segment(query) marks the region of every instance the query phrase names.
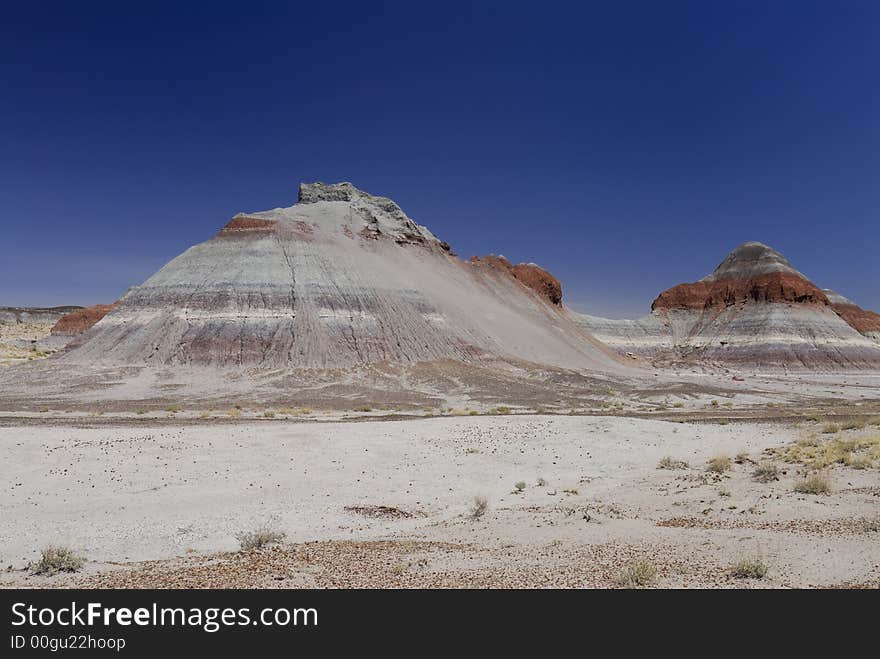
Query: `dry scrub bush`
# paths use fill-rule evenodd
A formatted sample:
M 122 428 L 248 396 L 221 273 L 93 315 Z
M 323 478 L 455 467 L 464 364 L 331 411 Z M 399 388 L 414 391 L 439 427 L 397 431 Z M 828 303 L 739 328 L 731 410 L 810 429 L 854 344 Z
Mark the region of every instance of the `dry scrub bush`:
M 485 497 L 479 496 L 475 496 L 469 511 L 469 517 L 474 520 L 481 518 L 486 512 L 488 508 L 488 501 Z
M 754 558 L 747 558 L 739 561 L 730 568 L 730 572 L 735 578 L 752 579 L 761 579 L 766 575 L 768 568 L 759 556 Z
M 656 582 L 657 576 L 657 570 L 651 563 L 643 559 L 629 564 L 622 569 L 618 576 L 617 581 L 619 585 L 628 588 L 639 588 L 649 586 Z
M 799 481 L 794 486 L 794 491 L 803 494 L 829 494 L 831 490 L 829 478 L 824 474 L 814 473 Z
M 706 469 L 711 472 L 721 474 L 731 469 L 731 459 L 725 455 L 718 455 L 710 459 L 707 463 Z
M 60 572 L 76 572 L 80 570 L 85 562 L 83 558 L 75 554 L 71 549 L 60 546 L 48 546 L 42 550 L 40 560 L 35 563 L 31 563 L 28 567 L 34 574 L 43 574 L 51 576 Z
M 676 460 L 669 456 L 664 456 L 659 462 L 657 466 L 658 469 L 676 470 L 687 469 L 689 465 L 686 461 Z
M 255 549 L 259 549 L 272 544 L 278 544 L 282 542 L 287 535 L 283 532 L 271 530 L 265 527 L 261 527 L 253 531 L 241 533 L 235 536 L 239 542 L 241 551 L 246 551 Z
M 778 468 L 775 463 L 768 461 L 764 461 L 757 465 L 757 466 L 753 472 L 753 477 L 756 481 L 765 483 L 777 480 L 778 478 Z

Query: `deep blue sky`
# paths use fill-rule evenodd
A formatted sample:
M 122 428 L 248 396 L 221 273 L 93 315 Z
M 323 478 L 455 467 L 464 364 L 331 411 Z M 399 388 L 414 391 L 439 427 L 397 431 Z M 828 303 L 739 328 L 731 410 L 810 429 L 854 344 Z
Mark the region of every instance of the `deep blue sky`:
M 701 278 L 741 241 L 760 240 L 778 248 L 819 285 L 837 289 L 867 307 L 880 308 L 880 160 L 880 2 L 730 2 L 480 3 L 224 3 L 90 2 L 4 2 L 0 11 L 0 305 L 87 304 L 112 301 L 187 247 L 210 237 L 235 213 L 291 205 L 299 180 L 351 181 L 365 190 L 391 197 L 465 256 L 492 252 L 544 265 L 563 281 L 566 301 L 579 310 L 616 316 L 646 313 L 657 292 L 672 285 Z

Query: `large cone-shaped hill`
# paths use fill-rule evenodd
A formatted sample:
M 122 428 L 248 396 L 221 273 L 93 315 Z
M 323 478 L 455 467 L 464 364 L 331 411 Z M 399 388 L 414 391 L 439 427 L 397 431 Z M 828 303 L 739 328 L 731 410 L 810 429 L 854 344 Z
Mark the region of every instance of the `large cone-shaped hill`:
M 554 278 L 534 264 L 511 265 L 502 256 L 462 261 L 426 228 L 415 223 L 392 200 L 367 194 L 348 183 L 326 185 L 317 183 L 300 186 L 298 203 L 291 207 L 236 215 L 216 236 L 187 250 L 126 295 L 93 326 L 74 339 L 60 359 L 69 362 L 172 365 L 337 368 L 384 362 L 406 364 L 447 359 L 478 363 L 503 359 L 574 368 L 619 369 L 619 358 L 576 323 L 561 303 L 561 288 Z
M 836 293 L 820 289 L 792 266 L 779 252 L 761 243 L 749 242 L 738 247 L 729 254 L 713 273 L 697 282 L 679 285 L 662 292 L 653 303 L 651 315 L 635 320 L 613 320 L 584 315 L 580 317 L 581 324 L 598 338 L 620 351 L 665 360 L 688 360 L 692 362 L 821 370 L 856 367 L 875 369 L 880 367 L 880 315 L 864 310 Z

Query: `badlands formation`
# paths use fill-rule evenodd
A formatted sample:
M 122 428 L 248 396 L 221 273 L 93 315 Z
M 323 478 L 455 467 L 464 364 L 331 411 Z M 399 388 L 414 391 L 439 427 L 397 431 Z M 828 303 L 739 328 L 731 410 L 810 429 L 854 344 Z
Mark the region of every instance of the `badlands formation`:
M 685 363 L 770 370 L 839 371 L 849 369 L 880 370 L 880 315 L 862 309 L 849 300 L 829 290 L 821 290 L 798 271 L 776 250 L 757 242 L 749 242 L 734 249 L 713 273 L 696 282 L 676 286 L 661 293 L 653 303 L 651 315 L 635 320 L 613 320 L 584 315 L 580 319 L 582 326 L 603 342 L 621 351 L 643 356 L 660 363 Z
M 130 290 L 100 322 L 82 335 L 62 357 L 64 362 L 93 364 L 283 368 L 342 368 L 382 363 L 407 364 L 445 360 L 481 364 L 512 360 L 583 369 L 615 369 L 617 361 L 612 352 L 591 338 L 561 306 L 561 286 L 547 273 L 533 264 L 510 265 L 502 256 L 462 261 L 426 228 L 413 222 L 392 200 L 363 193 L 347 182 L 333 185 L 302 184 L 296 206 L 236 215 L 215 237 L 184 252 L 141 285 Z
M 756 242 L 740 246 L 705 279 L 662 292 L 646 318 L 622 322 L 578 314 L 564 306 L 561 282 L 536 264 L 514 264 L 497 255 L 465 260 L 391 201 L 342 184 L 302 184 L 295 206 L 234 216 L 213 238 L 186 251 L 112 305 L 50 312 L 0 311 L 0 331 L 27 323 L 64 350 L 45 359 L 25 342 L 22 363 L 0 369 L 0 566 L 0 586 L 196 587 L 880 587 L 880 316 L 810 282 L 777 252 Z M 86 560 L 82 571 L 42 576 L 27 567 L 47 544 L 66 546 Z M 255 530 L 273 541 L 263 548 L 239 548 Z

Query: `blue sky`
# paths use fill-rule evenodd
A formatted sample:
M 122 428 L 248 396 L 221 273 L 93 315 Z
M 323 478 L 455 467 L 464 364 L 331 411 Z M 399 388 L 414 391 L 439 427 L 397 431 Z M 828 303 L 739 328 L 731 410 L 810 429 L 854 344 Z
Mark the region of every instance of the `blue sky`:
M 580 311 L 617 316 L 645 314 L 659 290 L 706 275 L 738 243 L 757 239 L 776 247 L 817 284 L 837 289 L 868 308 L 880 309 L 880 220 L 880 102 L 880 2 L 793 2 L 349 3 L 104 3 L 86 2 L 16 2 L 0 7 L 0 219 L 0 305 L 87 304 L 112 301 L 189 246 L 211 237 L 234 213 L 291 205 L 299 180 L 351 181 L 363 189 L 390 197 L 464 256 L 494 252 L 543 265 L 563 280 L 565 300 Z

